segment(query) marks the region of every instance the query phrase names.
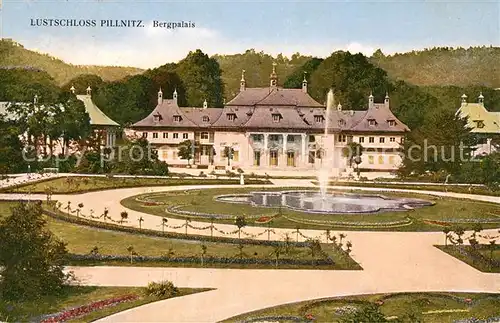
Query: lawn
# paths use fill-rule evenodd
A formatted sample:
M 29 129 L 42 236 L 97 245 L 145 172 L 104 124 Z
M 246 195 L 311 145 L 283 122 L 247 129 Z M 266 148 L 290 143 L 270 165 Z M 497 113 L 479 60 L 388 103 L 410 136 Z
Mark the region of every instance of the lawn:
M 75 320 L 79 322 L 89 322 L 131 308 L 164 299 L 150 296 L 145 296 L 143 293 L 144 288 L 136 287 L 105 287 L 83 286 L 67 286 L 59 296 L 49 296 L 30 301 L 25 301 L 9 303 L 0 299 L 0 321 L 9 322 L 13 322 L 30 321 L 40 316 L 59 312 L 63 310 L 89 304 L 98 301 L 128 295 L 139 295 L 138 299 L 102 309 L 91 313 Z M 179 288 L 179 293 L 175 297 L 183 296 L 208 290 L 206 289 Z
M 441 250 L 475 268 L 483 272 L 496 273 L 500 273 L 500 245 L 498 244 L 490 245 L 482 244 L 474 247 L 467 245 L 458 245 L 436 246 Z
M 112 177 L 99 177 L 71 176 L 69 177 L 61 177 L 44 180 L 29 184 L 24 184 L 14 187 L 2 190 L 2 192 L 17 193 L 39 193 L 46 194 L 49 190 L 54 194 L 69 194 L 110 189 L 138 187 L 151 186 L 166 186 L 189 185 L 218 185 L 239 184 L 239 179 L 221 179 L 205 178 L 201 177 L 197 178 L 154 178 Z M 245 184 L 269 184 L 267 180 L 246 179 Z
M 149 236 L 108 230 L 87 226 L 79 225 L 47 217 L 48 228 L 57 236 L 67 243 L 67 249 L 71 254 L 88 255 L 92 249 L 97 248 L 99 255 L 130 256 L 128 248 L 132 246 L 136 256 L 162 257 L 196 257 L 200 262 L 181 263 L 177 262 L 157 261 L 135 262 L 132 257 L 132 265 L 163 266 L 201 267 L 202 246 L 206 246 L 206 253 L 202 256 L 206 259 L 211 258 L 221 258 L 267 260 L 274 260 L 275 247 L 268 245 L 246 244 L 227 243 L 219 242 L 212 242 Z M 287 253 L 282 253 L 279 258 L 280 261 L 291 260 L 304 261 L 308 264 L 282 264 L 277 267 L 281 269 L 292 268 L 317 269 L 360 269 L 359 265 L 350 257 L 343 252 L 336 250 L 330 245 L 322 245 L 327 255 L 336 264 L 317 266 L 313 265 L 313 261 L 323 259 L 321 255 L 317 254 L 313 256 L 309 248 L 302 246 L 290 246 Z M 243 268 L 275 268 L 273 261 L 272 265 L 262 264 L 242 264 L 232 263 L 210 264 L 204 263 L 204 267 Z M 71 261 L 71 265 L 131 265 L 128 259 L 124 261 L 118 260 L 99 260 Z M 0 219 L 10 214 L 10 208 L 15 204 L 11 202 L 0 202 Z
M 495 323 L 500 317 L 500 294 L 460 293 L 397 293 L 395 294 L 380 294 L 331 298 L 288 304 L 248 313 L 231 318 L 223 322 L 255 322 L 259 321 L 294 322 L 342 322 L 352 313 L 374 304 L 385 318 L 392 321 L 436 323 L 453 322 L 457 320 L 473 318 L 480 319 L 496 318 Z M 477 322 L 473 320 L 469 322 Z
M 291 210 L 285 207 L 281 208 L 258 207 L 246 204 L 238 204 L 216 201 L 215 196 L 229 194 L 243 194 L 258 190 L 273 191 L 284 190 L 279 188 L 266 188 L 262 189 L 248 188 L 219 188 L 218 189 L 196 190 L 146 194 L 127 198 L 121 201 L 122 205 L 131 209 L 151 214 L 176 218 L 189 218 L 199 221 L 234 224 L 234 220 L 228 219 L 218 219 L 212 220 L 207 217 L 201 217 L 176 213 L 177 210 L 194 212 L 201 212 L 206 214 L 245 215 L 252 226 L 267 226 L 288 228 L 349 230 L 404 231 L 442 231 L 445 226 L 459 225 L 467 229 L 472 228 L 474 221 L 483 221 L 483 228 L 493 228 L 500 227 L 500 205 L 486 202 L 437 197 L 433 196 L 416 194 L 381 192 L 382 195 L 398 197 L 411 197 L 424 199 L 432 202 L 436 205 L 419 208 L 409 211 L 395 211 L 371 214 L 314 214 Z M 257 219 L 264 216 L 273 218 L 272 223 L 268 224 L 258 223 Z M 350 190 L 348 191 L 363 194 L 378 194 Z M 176 210 L 171 210 L 172 206 L 177 206 Z M 169 213 L 165 210 L 170 207 Z

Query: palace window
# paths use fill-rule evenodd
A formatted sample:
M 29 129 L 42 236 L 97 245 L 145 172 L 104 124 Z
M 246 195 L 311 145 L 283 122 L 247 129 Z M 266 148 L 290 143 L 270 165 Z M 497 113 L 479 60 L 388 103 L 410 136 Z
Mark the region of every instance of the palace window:
M 374 137 L 369 137 L 369 143 L 374 143 Z
M 179 115 L 174 115 L 174 122 L 178 122 L 182 121 L 182 117 Z
M 168 133 L 164 132 L 163 134 L 163 138 L 166 139 L 168 138 Z
M 384 164 L 384 156 L 380 155 L 378 158 L 378 163 L 380 164 Z
M 271 134 L 273 135 L 269 135 L 269 141 L 279 142 L 280 141 L 280 137 L 282 137 L 281 135 Z
M 174 139 L 178 139 L 179 138 L 179 134 L 178 133 L 174 133 L 173 136 Z
M 368 155 L 368 163 L 370 164 L 374 164 L 374 156 L 370 155 L 369 157 Z
M 390 142 L 395 142 L 396 140 L 396 138 L 394 137 L 390 137 Z
M 364 143 L 364 137 L 359 137 L 359 143 Z
M 273 123 L 274 122 L 279 122 L 281 119 L 281 115 L 279 114 L 272 114 Z
M 338 136 L 338 141 L 341 142 L 346 142 L 347 140 L 347 136 L 342 134 Z
M 188 133 L 183 133 L 183 139 L 188 139 Z
M 321 115 L 316 115 L 314 116 L 314 120 L 316 123 L 320 123 L 324 121 L 324 117 Z
M 294 142 L 295 140 L 295 136 L 291 135 L 288 135 L 287 138 L 287 142 Z
M 380 137 L 379 139 L 379 143 L 385 143 L 385 137 Z
M 202 132 L 200 138 L 203 139 L 209 139 L 209 133 L 207 132 Z
M 368 119 L 368 125 L 371 126 L 375 126 L 376 124 L 376 120 L 374 119 Z
M 227 119 L 230 121 L 234 121 L 236 118 L 236 114 L 234 113 L 228 113 L 227 115 Z
M 311 143 L 315 142 L 315 137 L 316 136 L 312 135 L 307 136 L 309 137 L 308 141 Z
M 202 119 L 203 122 L 209 122 L 209 117 L 207 116 L 203 116 Z
M 346 121 L 344 119 L 340 119 L 338 122 L 339 124 L 339 126 L 345 126 L 346 125 Z
M 389 156 L 389 164 L 394 165 L 395 165 L 395 156 Z
M 389 127 L 390 126 L 392 127 L 396 125 L 396 121 L 394 120 L 388 120 Z
M 485 126 L 484 121 L 482 120 L 476 120 L 474 121 L 476 124 L 476 128 L 484 128 Z
M 154 132 L 156 133 L 153 133 L 153 139 L 157 139 L 158 137 L 158 133 Z
M 143 138 L 147 138 L 148 137 L 148 133 L 147 132 L 143 132 L 142 135 Z

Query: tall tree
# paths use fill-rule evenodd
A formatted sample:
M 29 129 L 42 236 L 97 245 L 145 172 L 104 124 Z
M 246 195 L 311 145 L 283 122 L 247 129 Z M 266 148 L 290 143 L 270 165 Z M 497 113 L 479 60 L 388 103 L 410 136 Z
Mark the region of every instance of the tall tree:
M 182 60 L 178 64 L 176 71 L 182 80 L 186 89 L 187 105 L 197 107 L 204 105 L 202 104 L 206 99 L 210 107 L 221 107 L 223 104 L 223 95 L 224 87 L 221 75 L 221 70 L 218 62 L 213 58 L 211 58 L 198 49 L 197 51 L 191 52 Z
M 13 122 L 7 120 L 0 115 L 0 174 L 12 173 L 25 171 L 25 162 L 22 156 L 23 145 L 19 137 L 21 133 L 18 126 Z
M 64 243 L 56 238 L 46 227 L 46 222 L 43 217 L 41 203 L 22 203 L 12 209 L 12 214 L 0 223 L 0 265 L 1 270 L 0 291 L 2 298 L 8 300 L 24 300 L 35 299 L 43 295 L 57 294 L 62 288 L 64 284 L 68 282 L 69 276 L 63 272 L 63 266 L 67 251 Z

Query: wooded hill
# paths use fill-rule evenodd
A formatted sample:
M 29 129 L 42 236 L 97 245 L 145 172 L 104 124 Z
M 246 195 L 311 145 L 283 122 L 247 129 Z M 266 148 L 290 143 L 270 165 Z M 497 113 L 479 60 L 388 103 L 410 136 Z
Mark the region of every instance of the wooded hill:
M 420 51 L 416 51 L 386 56 L 378 49 L 371 58 L 371 61 L 386 71 L 391 78 L 403 80 L 416 85 L 452 85 L 459 86 L 480 85 L 495 88 L 500 88 L 500 47 L 471 47 L 467 49 L 461 48 L 440 47 Z
M 142 69 L 132 67 L 110 66 L 76 65 L 69 64 L 59 59 L 49 55 L 40 53 L 26 49 L 20 44 L 12 40 L 4 39 L 0 41 L 0 67 L 18 67 L 38 69 L 47 72 L 60 85 L 64 84 L 79 75 L 86 74 L 92 74 L 100 76 L 104 81 L 112 81 L 121 79 L 127 76 L 142 73 Z

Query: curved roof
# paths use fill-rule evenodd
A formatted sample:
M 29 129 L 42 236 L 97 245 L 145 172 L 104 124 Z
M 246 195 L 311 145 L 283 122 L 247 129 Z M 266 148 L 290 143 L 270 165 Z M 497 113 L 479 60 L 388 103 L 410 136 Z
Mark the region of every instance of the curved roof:
M 462 103 L 462 104 L 458 111 L 461 117 L 468 117 L 468 126 L 472 128 L 471 132 L 480 133 L 500 133 L 500 112 L 490 112 L 486 109 L 482 103 Z M 485 127 L 479 128 L 477 127 L 476 121 L 482 121 Z
M 83 102 L 85 107 L 86 112 L 89 114 L 90 120 L 90 125 L 103 126 L 114 126 L 118 127 L 120 125 L 114 121 L 105 114 L 96 106 L 92 100 L 90 95 L 77 95 L 77 99 Z

